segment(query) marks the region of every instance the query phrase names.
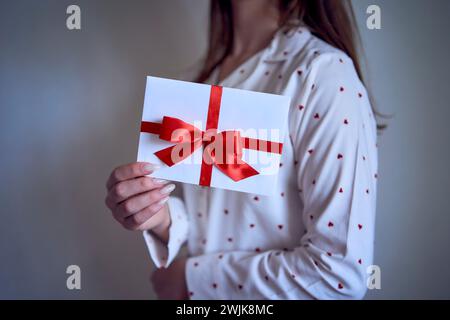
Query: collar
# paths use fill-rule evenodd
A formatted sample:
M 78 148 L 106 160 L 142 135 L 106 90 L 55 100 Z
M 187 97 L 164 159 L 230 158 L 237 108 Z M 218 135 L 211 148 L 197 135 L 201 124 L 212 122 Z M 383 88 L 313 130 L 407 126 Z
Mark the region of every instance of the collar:
M 309 29 L 299 20 L 290 20 L 284 27 L 278 30 L 271 42 L 263 54 L 262 61 L 269 63 L 281 62 L 286 60 L 300 52 L 311 35 Z

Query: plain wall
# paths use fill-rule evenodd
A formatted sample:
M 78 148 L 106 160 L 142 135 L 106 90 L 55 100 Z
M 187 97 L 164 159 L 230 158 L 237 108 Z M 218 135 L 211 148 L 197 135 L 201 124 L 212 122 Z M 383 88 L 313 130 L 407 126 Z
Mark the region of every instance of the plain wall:
M 113 219 L 103 203 L 105 192 L 104 183 L 111 169 L 117 165 L 135 160 L 139 125 L 146 75 L 173 77 L 200 58 L 205 51 L 208 10 L 208 0 L 141 1 L 85 0 L 72 1 L 58 0 L 1 0 L 0 5 L 0 203 L 0 298 L 114 298 L 154 298 L 148 279 L 152 266 L 140 234 L 123 230 Z M 446 0 L 359 1 L 354 2 L 366 50 L 371 81 L 380 111 L 395 115 L 378 141 L 380 157 L 377 230 L 375 262 L 382 270 L 382 289 L 369 292 L 366 298 L 450 298 L 450 275 L 447 271 L 450 260 L 450 212 L 449 136 L 450 98 L 448 53 L 450 49 L 450 2 Z M 69 4 L 79 4 L 82 12 L 82 31 L 70 31 L 65 27 L 66 9 Z M 365 27 L 366 9 L 369 4 L 379 4 L 382 10 L 382 30 L 370 31 Z M 82 272 L 82 291 L 66 289 L 66 267 L 72 264 L 80 265 Z

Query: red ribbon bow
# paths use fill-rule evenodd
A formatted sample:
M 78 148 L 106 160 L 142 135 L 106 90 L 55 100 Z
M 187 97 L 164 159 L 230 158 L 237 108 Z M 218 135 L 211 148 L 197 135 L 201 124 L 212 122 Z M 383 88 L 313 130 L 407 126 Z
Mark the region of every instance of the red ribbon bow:
M 258 171 L 242 160 L 242 150 L 243 148 L 275 153 L 281 154 L 282 144 L 263 140 L 241 137 L 239 132 L 235 130 L 223 131 L 218 133 L 217 130 L 222 92 L 222 87 L 218 86 L 212 86 L 211 89 L 206 130 L 204 131 L 180 119 L 166 116 L 163 117 L 162 123 L 146 122 L 141 122 L 141 132 L 158 134 L 160 139 L 177 144 L 153 153 L 163 162 L 170 167 L 192 155 L 199 148 L 203 147 L 202 163 L 199 184 L 203 186 L 210 186 L 211 181 L 212 167 L 214 165 L 222 172 L 235 181 L 238 181 L 259 174 Z

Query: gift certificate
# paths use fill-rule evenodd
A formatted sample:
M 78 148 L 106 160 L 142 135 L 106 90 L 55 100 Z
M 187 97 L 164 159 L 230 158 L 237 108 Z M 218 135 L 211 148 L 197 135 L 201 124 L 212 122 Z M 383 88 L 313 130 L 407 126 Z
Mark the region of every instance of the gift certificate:
M 286 135 L 290 97 L 210 85 L 147 76 L 147 80 L 138 149 L 138 161 L 160 164 L 161 168 L 150 175 L 154 177 L 215 188 L 220 188 L 255 194 L 270 195 L 275 191 L 279 167 Z

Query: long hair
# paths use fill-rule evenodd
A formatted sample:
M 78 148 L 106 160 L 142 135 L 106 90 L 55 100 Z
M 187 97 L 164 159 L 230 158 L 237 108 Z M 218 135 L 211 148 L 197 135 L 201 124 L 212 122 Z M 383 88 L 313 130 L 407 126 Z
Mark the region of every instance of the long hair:
M 312 34 L 344 52 L 352 59 L 356 69 L 357 74 L 369 93 L 373 113 L 378 117 L 384 117 L 374 107 L 374 100 L 362 73 L 361 62 L 359 58 L 362 54 L 361 41 L 360 36 L 358 31 L 352 6 L 349 0 L 279 0 L 280 20 L 279 24 L 281 29 L 292 18 L 300 19 L 310 29 Z M 233 29 L 232 4 L 230 0 L 212 0 L 211 4 L 210 21 L 209 44 L 205 62 L 196 80 L 201 83 L 207 80 L 214 69 L 221 64 L 231 51 L 233 43 Z M 384 124 L 378 124 L 376 128 L 383 129 L 386 127 Z

